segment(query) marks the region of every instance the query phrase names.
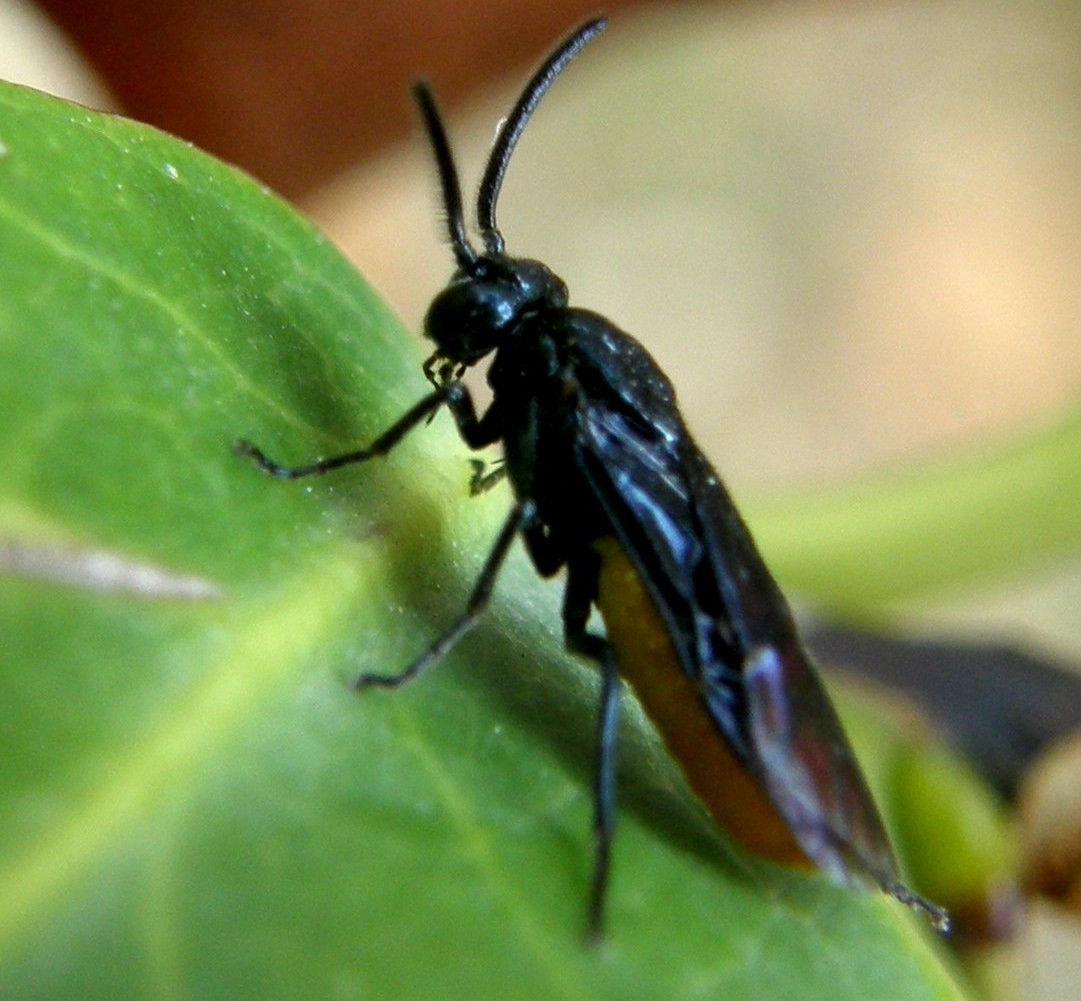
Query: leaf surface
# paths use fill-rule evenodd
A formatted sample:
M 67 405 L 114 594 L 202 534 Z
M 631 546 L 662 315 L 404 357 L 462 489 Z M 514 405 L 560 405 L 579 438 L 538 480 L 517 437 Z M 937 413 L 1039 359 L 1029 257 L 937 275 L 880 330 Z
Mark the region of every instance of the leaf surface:
M 440 669 L 405 691 L 353 694 L 347 683 L 356 672 L 403 668 L 460 609 L 508 502 L 504 487 L 469 502 L 467 457 L 446 416 L 411 436 L 388 460 L 311 482 L 274 482 L 229 451 L 235 438 L 250 437 L 281 461 L 300 461 L 367 442 L 426 390 L 414 345 L 358 275 L 304 222 L 250 180 L 164 134 L 15 87 L 0 88 L 0 632 L 0 989 L 5 999 L 543 998 L 944 999 L 960 996 L 950 976 L 897 906 L 742 858 L 709 826 L 633 705 L 623 745 L 623 797 L 606 945 L 590 951 L 581 942 L 590 865 L 590 772 L 596 677 L 560 651 L 557 584 L 541 584 L 516 552 L 489 618 Z

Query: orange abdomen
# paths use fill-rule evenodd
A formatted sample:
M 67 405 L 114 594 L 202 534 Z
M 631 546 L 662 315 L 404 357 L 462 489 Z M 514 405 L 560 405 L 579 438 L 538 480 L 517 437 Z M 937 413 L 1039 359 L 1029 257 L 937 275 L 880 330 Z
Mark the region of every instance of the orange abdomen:
M 723 734 L 710 715 L 704 701 L 679 662 L 660 615 L 619 543 L 610 536 L 593 543 L 601 558 L 597 603 L 622 676 L 627 679 L 692 787 L 718 823 L 742 845 L 755 854 L 786 864 L 813 867 L 761 784 L 735 756 Z

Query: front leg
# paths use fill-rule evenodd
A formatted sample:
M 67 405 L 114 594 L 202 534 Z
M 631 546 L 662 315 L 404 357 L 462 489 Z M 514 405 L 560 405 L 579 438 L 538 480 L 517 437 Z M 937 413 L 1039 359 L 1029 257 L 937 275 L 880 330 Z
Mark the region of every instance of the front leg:
M 420 400 L 369 446 L 300 466 L 283 466 L 272 460 L 259 448 L 248 440 L 238 440 L 233 447 L 234 453 L 252 459 L 263 472 L 282 479 L 294 479 L 314 475 L 321 475 L 344 466 L 363 462 L 386 455 L 415 427 L 433 416 L 444 403 L 450 409 L 462 439 L 473 449 L 487 446 L 498 440 L 502 431 L 500 415 L 494 403 L 479 420 L 468 389 L 458 381 L 440 387 Z
M 283 479 L 295 479 L 312 475 L 321 475 L 347 465 L 364 462 L 385 455 L 415 427 L 426 418 L 435 413 L 447 400 L 449 387 L 442 387 L 422 398 L 369 446 L 332 457 L 318 460 L 307 465 L 293 467 L 280 465 L 267 457 L 264 452 L 251 442 L 243 439 L 234 443 L 233 450 L 238 455 L 251 458 L 264 473 Z
M 460 435 L 465 443 L 472 449 L 479 449 L 496 443 L 503 435 L 502 411 L 497 400 L 493 400 L 488 409 L 481 418 L 477 418 L 474 404 L 468 388 L 462 382 L 453 382 L 444 387 L 443 391 L 446 395 L 446 403 L 454 418 Z

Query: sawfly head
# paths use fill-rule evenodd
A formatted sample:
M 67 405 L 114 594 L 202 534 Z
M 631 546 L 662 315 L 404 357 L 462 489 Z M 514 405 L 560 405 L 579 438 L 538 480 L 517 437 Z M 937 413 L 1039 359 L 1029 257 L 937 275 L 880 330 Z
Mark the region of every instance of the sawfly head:
M 431 88 L 423 81 L 414 86 L 413 94 L 432 147 L 441 188 L 446 225 L 457 268 L 448 285 L 433 299 L 424 322 L 425 335 L 436 344 L 436 352 L 425 367 L 430 379 L 438 384 L 453 379 L 502 344 L 525 317 L 548 308 L 559 309 L 567 305 L 567 291 L 564 282 L 538 261 L 507 256 L 495 216 L 496 205 L 511 156 L 522 133 L 539 102 L 568 63 L 607 25 L 602 17 L 584 24 L 553 52 L 528 83 L 509 115 L 501 123 L 478 190 L 475 223 L 484 248 L 480 253 L 468 240 L 458 174 L 444 125 Z

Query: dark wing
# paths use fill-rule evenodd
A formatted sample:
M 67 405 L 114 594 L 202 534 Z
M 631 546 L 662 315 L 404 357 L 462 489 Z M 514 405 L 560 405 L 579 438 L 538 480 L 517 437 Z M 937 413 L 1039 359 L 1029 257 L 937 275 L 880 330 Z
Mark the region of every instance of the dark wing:
M 710 714 L 741 762 L 754 769 L 743 666 L 750 647 L 791 626 L 786 605 L 761 561 L 722 484 L 699 453 L 679 414 L 672 386 L 643 347 L 598 316 L 576 311 L 573 371 L 577 383 L 576 462 L 665 623 L 682 667 L 706 701 Z
M 766 567 L 736 509 L 705 457 L 693 445 L 684 453 L 684 467 L 711 571 L 704 575 L 722 596 L 722 615 L 727 613 L 742 656 L 742 674 L 750 736 L 752 768 L 767 786 L 772 801 L 788 823 L 805 853 L 837 881 L 865 885 L 870 882 L 893 892 L 898 878 L 895 859 L 884 826 L 834 707 L 801 642 L 786 601 Z
M 799 642 L 789 608 L 758 553 L 748 531 L 720 481 L 683 426 L 667 382 L 644 350 L 632 342 L 620 346 L 622 374 L 610 357 L 579 360 L 578 463 L 666 625 L 681 664 L 698 689 L 715 724 L 745 767 L 764 785 L 774 805 L 809 858 L 838 881 L 892 889 L 897 873 L 887 836 L 831 703 Z

